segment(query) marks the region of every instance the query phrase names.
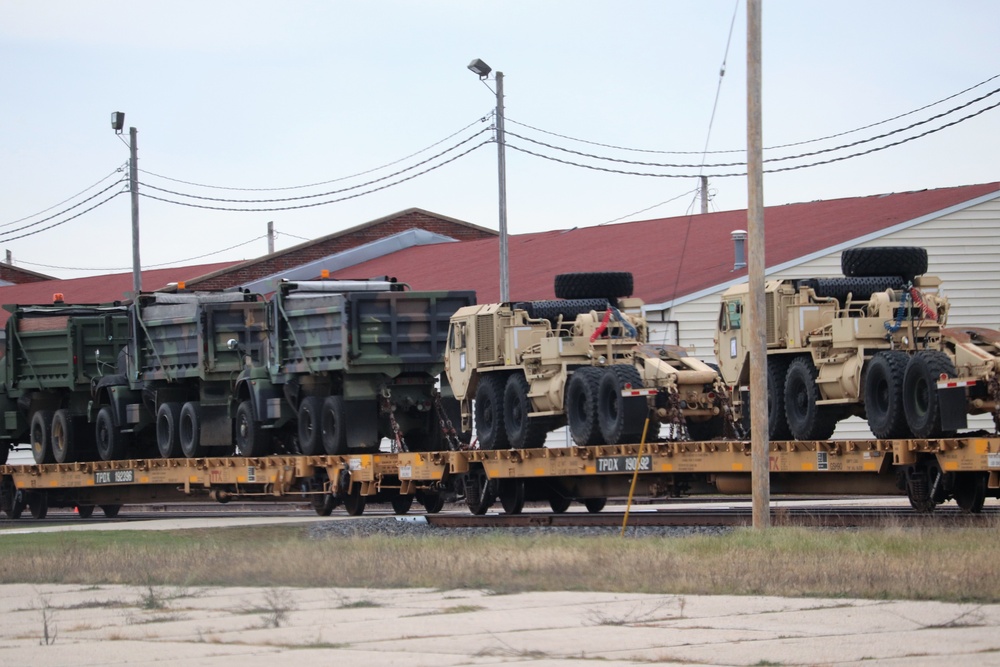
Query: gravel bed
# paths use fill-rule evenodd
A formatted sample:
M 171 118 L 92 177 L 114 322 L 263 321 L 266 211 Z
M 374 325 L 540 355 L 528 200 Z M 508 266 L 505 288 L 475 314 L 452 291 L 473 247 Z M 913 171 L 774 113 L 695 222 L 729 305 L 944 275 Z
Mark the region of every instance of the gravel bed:
M 577 527 L 543 526 L 501 528 L 497 527 L 455 528 L 438 527 L 425 523 L 421 515 L 409 517 L 390 517 L 362 518 L 351 520 L 334 520 L 317 523 L 310 528 L 309 536 L 316 539 L 377 535 L 406 537 L 495 535 L 518 536 L 558 535 L 587 537 L 592 536 L 619 536 L 621 527 L 604 526 L 598 527 Z M 698 535 L 722 535 L 731 532 L 733 528 L 716 526 L 694 527 L 643 526 L 627 528 L 626 537 L 684 537 Z

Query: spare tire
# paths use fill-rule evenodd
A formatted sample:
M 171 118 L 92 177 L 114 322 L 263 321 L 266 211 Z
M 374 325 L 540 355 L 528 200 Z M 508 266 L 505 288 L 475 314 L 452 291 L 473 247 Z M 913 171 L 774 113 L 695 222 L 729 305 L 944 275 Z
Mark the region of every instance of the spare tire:
M 818 297 L 836 298 L 843 306 L 849 293 L 854 302 L 869 300 L 873 294 L 890 289 L 902 289 L 906 284 L 906 280 L 897 274 L 896 276 L 873 276 L 842 278 L 821 278 L 805 280 L 801 282 L 814 289 Z
M 574 299 L 572 300 L 549 300 L 517 303 L 515 307 L 526 311 L 529 318 L 536 319 L 547 319 L 554 325 L 561 314 L 564 322 L 572 323 L 578 315 L 596 311 L 603 313 L 610 305 L 607 299 Z
M 843 274 L 848 277 L 867 276 L 902 276 L 908 281 L 927 272 L 928 266 L 928 256 L 926 248 L 899 246 L 889 247 L 852 248 L 843 251 L 841 257 L 841 266 Z
M 555 276 L 554 286 L 555 296 L 560 299 L 578 299 L 597 298 L 614 299 L 631 296 L 633 292 L 633 275 L 629 272 L 594 272 L 590 273 L 575 273 L 559 274 Z

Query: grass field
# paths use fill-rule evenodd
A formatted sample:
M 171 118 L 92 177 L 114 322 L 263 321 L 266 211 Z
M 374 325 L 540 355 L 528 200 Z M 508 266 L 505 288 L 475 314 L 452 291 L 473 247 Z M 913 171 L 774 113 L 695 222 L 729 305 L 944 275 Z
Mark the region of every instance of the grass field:
M 304 527 L 229 528 L 212 530 L 72 532 L 0 536 L 0 583 L 62 583 L 196 586 L 413 587 L 486 589 L 498 593 L 563 590 L 689 594 L 768 595 L 1000 602 L 1000 527 L 994 522 L 987 528 L 911 528 L 888 523 L 881 528 L 852 531 L 777 527 L 763 532 L 744 528 L 724 535 L 675 538 L 644 538 L 486 535 L 452 536 L 312 538 Z

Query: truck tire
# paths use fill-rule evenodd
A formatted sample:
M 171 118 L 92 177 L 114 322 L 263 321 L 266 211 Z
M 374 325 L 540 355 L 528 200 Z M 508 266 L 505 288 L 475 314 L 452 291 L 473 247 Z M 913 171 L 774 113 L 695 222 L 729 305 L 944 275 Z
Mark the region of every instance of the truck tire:
M 903 404 L 907 423 L 914 436 L 918 438 L 935 438 L 942 435 L 940 405 L 936 383 L 942 376 L 953 377 L 957 375 L 955 367 L 947 355 L 939 351 L 926 350 L 917 352 L 911 356 L 905 370 L 903 380 Z
M 179 427 L 181 404 L 176 402 L 168 402 L 160 405 L 157 412 L 156 427 L 156 441 L 161 458 L 167 459 L 178 458 L 181 454 L 179 432 Z
M 634 290 L 633 274 L 627 272 L 592 272 L 588 273 L 569 273 L 556 275 L 554 281 L 554 288 L 555 296 L 559 299 L 581 299 L 596 298 L 615 299 L 631 296 Z
M 903 379 L 909 356 L 906 352 L 898 351 L 883 351 L 876 354 L 868 365 L 864 382 L 866 416 L 869 427 L 875 437 L 881 439 L 908 438 L 910 434 L 903 405 Z
M 303 398 L 299 406 L 297 423 L 299 447 L 302 454 L 309 456 L 320 454 L 323 447 L 322 436 L 322 423 L 323 397 L 315 396 L 308 396 Z
M 808 280 L 802 282 L 812 287 L 818 296 L 837 299 L 842 306 L 846 303 L 849 294 L 853 302 L 868 301 L 875 294 L 891 289 L 899 290 L 905 287 L 907 280 L 897 274 L 890 276 L 875 276 L 836 278 L 821 278 Z
M 638 442 L 642 435 L 645 420 L 649 413 L 646 397 L 624 397 L 621 392 L 626 388 L 643 388 L 643 382 L 637 369 L 632 365 L 616 364 L 606 369 L 598 386 L 597 411 L 601 435 L 607 444 L 621 444 Z
M 561 315 L 563 322 L 570 324 L 575 320 L 577 316 L 595 311 L 602 313 L 606 311 L 610 305 L 608 299 L 596 299 L 550 300 L 527 302 L 516 304 L 515 308 L 524 309 L 530 319 L 545 319 L 551 322 L 554 326 Z
M 348 453 L 346 434 L 345 413 L 345 406 L 343 396 L 328 396 L 323 401 L 320 425 L 322 434 L 322 445 L 324 453 L 332 455 L 342 455 Z
M 865 276 L 902 276 L 908 281 L 927 272 L 928 266 L 928 256 L 926 248 L 916 247 L 899 246 L 891 247 L 849 248 L 841 253 L 841 266 L 843 274 L 848 277 Z
M 50 433 L 53 456 L 56 463 L 69 463 L 75 461 L 77 454 L 76 432 L 73 418 L 68 409 L 61 409 L 54 412 Z
M 200 403 L 195 401 L 188 401 L 183 404 L 179 418 L 179 442 L 181 451 L 186 458 L 198 458 L 206 456 L 208 449 L 201 444 L 201 412 Z
M 475 426 L 480 448 L 486 450 L 496 450 L 509 448 L 509 441 L 504 422 L 503 409 L 503 399 L 506 379 L 504 375 L 491 373 L 480 376 L 475 396 Z
M 788 369 L 789 358 L 781 356 L 768 356 L 767 361 L 767 390 L 768 412 L 768 432 L 770 440 L 779 441 L 791 440 L 792 436 L 786 416 L 785 405 L 785 381 Z M 744 402 L 744 414 L 749 417 L 749 405 Z M 747 431 L 749 434 L 749 418 L 745 420 L 748 425 Z
M 505 385 L 503 396 L 503 416 L 504 426 L 510 447 L 514 449 L 524 449 L 537 448 L 543 446 L 547 434 L 546 423 L 541 419 L 527 416 L 533 409 L 528 393 L 531 387 L 522 372 L 516 372 L 510 375 Z
M 577 446 L 586 446 L 603 444 L 598 417 L 598 400 L 599 386 L 604 374 L 602 369 L 587 366 L 577 369 L 570 377 L 565 389 L 565 410 L 571 437 Z
M 272 443 L 266 433 L 254 418 L 252 403 L 248 400 L 243 400 L 238 407 L 235 422 L 235 435 L 237 455 L 247 457 L 259 457 L 269 455 Z
M 38 464 L 50 463 L 54 461 L 51 445 L 51 427 L 54 412 L 50 410 L 38 410 L 32 415 L 30 426 L 31 447 L 34 460 Z
M 131 441 L 130 434 L 122 434 L 116 425 L 111 405 L 105 405 L 100 408 L 97 416 L 95 426 L 95 441 L 98 455 L 102 461 L 111 461 L 124 459 Z
M 797 440 L 827 440 L 833 433 L 839 416 L 838 412 L 826 406 L 816 405 L 821 398 L 816 382 L 818 372 L 809 357 L 801 356 L 790 362 L 786 376 L 784 397 L 786 418 L 793 438 Z

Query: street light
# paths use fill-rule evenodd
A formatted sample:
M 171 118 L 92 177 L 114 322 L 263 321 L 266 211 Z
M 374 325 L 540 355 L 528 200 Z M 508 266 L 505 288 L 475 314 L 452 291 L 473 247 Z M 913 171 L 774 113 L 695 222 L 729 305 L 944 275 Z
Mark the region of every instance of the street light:
M 498 149 L 499 220 L 500 248 L 500 302 L 506 302 L 510 301 L 509 292 L 508 251 L 506 204 L 505 147 L 503 92 L 503 72 L 497 71 L 495 75 L 496 85 L 496 138 Z M 486 79 L 492 70 L 486 63 L 479 59 L 475 59 L 467 67 L 482 80 Z

